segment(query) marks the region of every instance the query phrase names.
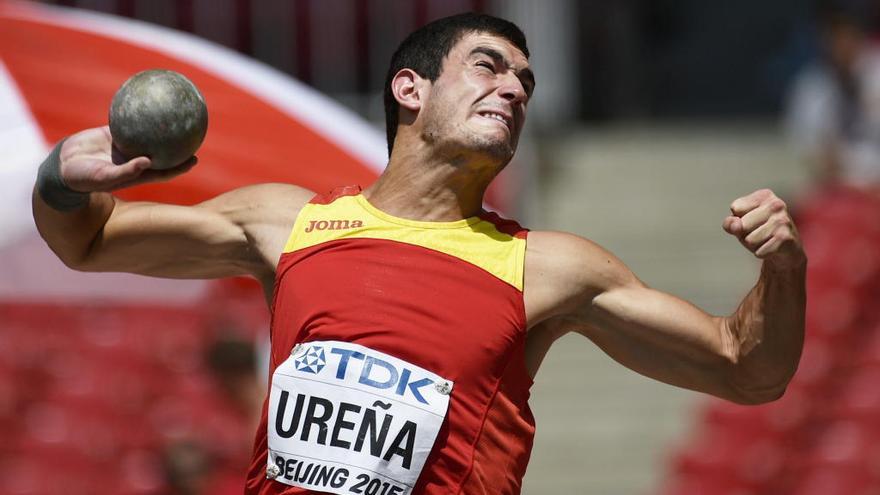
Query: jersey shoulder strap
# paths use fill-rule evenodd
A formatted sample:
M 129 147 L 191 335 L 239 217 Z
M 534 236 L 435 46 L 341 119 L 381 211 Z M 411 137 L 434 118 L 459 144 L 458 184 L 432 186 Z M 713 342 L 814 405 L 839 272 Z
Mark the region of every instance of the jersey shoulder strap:
M 359 186 L 348 186 L 317 196 L 304 206 L 299 214 L 285 246 L 284 253 L 291 253 L 340 240 L 355 240 L 390 241 L 417 246 L 447 255 L 479 267 L 522 291 L 523 286 L 524 259 L 527 230 L 514 221 L 505 219 L 495 213 L 484 211 L 475 216 L 457 221 L 439 222 L 418 221 L 396 217 L 374 207 L 363 196 Z

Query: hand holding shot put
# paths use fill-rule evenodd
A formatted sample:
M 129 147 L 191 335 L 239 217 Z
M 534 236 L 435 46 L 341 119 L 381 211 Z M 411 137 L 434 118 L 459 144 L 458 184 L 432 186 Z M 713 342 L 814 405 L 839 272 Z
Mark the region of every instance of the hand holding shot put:
M 619 363 L 656 380 L 745 404 L 760 404 L 781 398 L 797 368 L 803 344 L 806 258 L 785 204 L 766 189 L 735 200 L 723 227 L 764 262 L 760 277 L 732 315 L 714 316 L 673 295 L 647 286 L 615 255 L 584 237 L 564 232 L 527 230 L 482 208 L 485 190 L 513 157 L 536 83 L 524 34 L 509 21 L 481 14 L 463 14 L 437 20 L 407 37 L 392 57 L 384 89 L 389 161 L 381 176 L 365 189 L 352 185 L 317 195 L 292 183 L 245 186 L 191 207 L 145 202 L 125 202 L 104 191 L 184 173 L 192 164 L 156 171 L 162 152 L 127 146 L 162 127 L 136 119 L 133 132 L 112 133 L 126 159 L 113 160 L 110 134 L 105 127 L 76 134 L 42 166 L 33 197 L 35 223 L 49 246 L 70 268 L 87 271 L 121 271 L 168 278 L 212 278 L 247 274 L 261 282 L 272 310 L 270 391 L 258 430 L 246 488 L 247 494 L 306 493 L 352 493 L 359 482 L 398 494 L 519 493 L 536 429 L 528 404 L 529 388 L 552 343 L 568 333 L 582 334 Z M 393 412 L 408 428 L 378 435 L 376 424 L 392 424 L 384 406 L 376 406 L 377 385 L 396 402 L 430 414 Z M 385 382 L 376 382 L 367 363 L 385 363 Z M 186 160 L 195 150 L 165 159 L 162 166 Z M 296 476 L 301 470 L 326 475 Z
M 109 126 L 115 148 L 125 157 L 148 156 L 151 161 L 151 168 L 161 170 L 177 167 L 191 158 L 204 140 L 208 124 L 208 113 L 204 98 L 194 84 L 181 74 L 167 70 L 147 70 L 134 75 L 122 85 L 113 98 L 110 109 Z
M 191 170 L 198 160 L 194 155 L 204 139 L 207 129 L 207 109 L 199 90 L 181 74 L 164 70 L 149 70 L 136 74 L 126 81 L 114 96 L 110 111 L 110 125 L 81 131 L 59 142 L 41 166 L 33 198 L 33 209 L 38 228 L 56 254 L 69 266 L 88 271 L 127 271 L 149 275 L 175 277 L 209 273 L 214 269 L 192 264 L 181 249 L 186 246 L 168 240 L 187 240 L 177 229 L 165 229 L 164 234 L 145 240 L 141 235 L 158 233 L 152 228 L 170 220 L 178 229 L 191 229 L 194 234 L 211 230 L 211 225 L 202 218 L 208 209 L 204 204 L 189 208 L 145 202 L 126 202 L 108 193 L 121 189 L 146 183 L 167 181 Z M 177 261 L 169 263 L 163 260 L 177 251 Z M 57 231 L 44 229 L 44 224 L 57 224 Z M 206 205 L 217 207 L 223 202 L 215 200 Z M 151 246 L 158 258 L 148 255 Z
M 108 192 L 145 183 L 165 181 L 189 171 L 197 162 L 197 158 L 193 156 L 173 168 L 163 169 L 154 169 L 152 160 L 148 156 L 134 155 L 130 160 L 115 147 L 108 125 L 100 128 L 87 129 L 71 136 L 64 141 L 60 149 L 60 172 L 62 180 L 71 190 L 82 193 L 93 192 Z
M 108 126 L 81 131 L 58 144 L 40 169 L 43 198 L 61 211 L 68 211 L 82 205 L 90 192 L 107 192 L 144 183 L 168 180 L 188 171 L 198 161 L 194 155 L 207 133 L 207 109 L 203 97 L 193 83 L 177 72 L 162 70 L 148 70 L 136 74 L 126 81 L 116 93 L 111 103 Z

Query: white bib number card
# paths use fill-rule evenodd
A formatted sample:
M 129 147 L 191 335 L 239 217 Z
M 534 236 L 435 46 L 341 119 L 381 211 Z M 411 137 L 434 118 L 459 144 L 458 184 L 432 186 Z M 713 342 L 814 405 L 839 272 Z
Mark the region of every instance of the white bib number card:
M 453 383 L 431 372 L 384 353 L 360 345 L 334 341 L 297 344 L 289 358 L 276 369 L 272 379 L 268 415 L 268 454 L 267 477 L 288 485 L 338 494 L 391 495 L 408 495 L 412 490 L 431 450 L 446 415 Z

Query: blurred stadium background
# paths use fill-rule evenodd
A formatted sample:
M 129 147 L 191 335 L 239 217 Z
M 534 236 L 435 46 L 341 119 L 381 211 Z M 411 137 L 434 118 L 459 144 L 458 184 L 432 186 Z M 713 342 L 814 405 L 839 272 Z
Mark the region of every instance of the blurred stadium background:
M 86 0 L 0 2 L 0 193 L 0 494 L 239 494 L 265 381 L 262 370 L 268 314 L 257 288 L 245 281 L 167 282 L 127 276 L 73 274 L 54 260 L 32 230 L 27 200 L 37 165 L 52 143 L 78 129 L 104 123 L 111 95 L 130 73 L 162 63 L 188 74 L 206 94 L 212 120 L 199 169 L 172 184 L 126 191 L 125 196 L 190 203 L 240 184 L 283 179 L 324 190 L 339 182 L 366 182 L 380 170 L 384 152 L 382 85 L 389 55 L 406 33 L 432 19 L 470 9 L 495 14 L 516 21 L 528 35 L 538 86 L 518 158 L 488 200 L 532 229 L 561 229 L 587 236 L 615 252 L 650 285 L 677 294 L 716 314 L 729 314 L 754 281 L 760 265 L 719 228 L 731 199 L 761 187 L 771 187 L 794 208 L 810 256 L 808 334 L 802 366 L 784 399 L 762 407 L 739 407 L 648 380 L 614 363 L 581 337 L 566 337 L 550 352 L 532 390 L 538 430 L 524 494 L 819 494 L 866 495 L 880 493 L 880 286 L 880 194 L 880 64 L 874 61 L 880 2 L 795 0 L 722 2 L 687 0 Z

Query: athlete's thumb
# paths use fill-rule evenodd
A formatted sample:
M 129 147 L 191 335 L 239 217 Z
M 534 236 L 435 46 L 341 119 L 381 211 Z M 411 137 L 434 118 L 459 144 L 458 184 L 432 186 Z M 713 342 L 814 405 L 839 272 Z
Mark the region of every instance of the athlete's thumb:
M 104 169 L 104 178 L 109 189 L 114 189 L 137 179 L 144 171 L 149 169 L 151 165 L 151 160 L 147 157 L 136 157 L 124 163 L 112 166 Z
M 127 162 L 116 166 L 117 177 L 122 180 L 129 180 L 138 177 L 145 170 L 149 169 L 151 165 L 151 161 L 148 157 L 142 156 L 131 159 Z

